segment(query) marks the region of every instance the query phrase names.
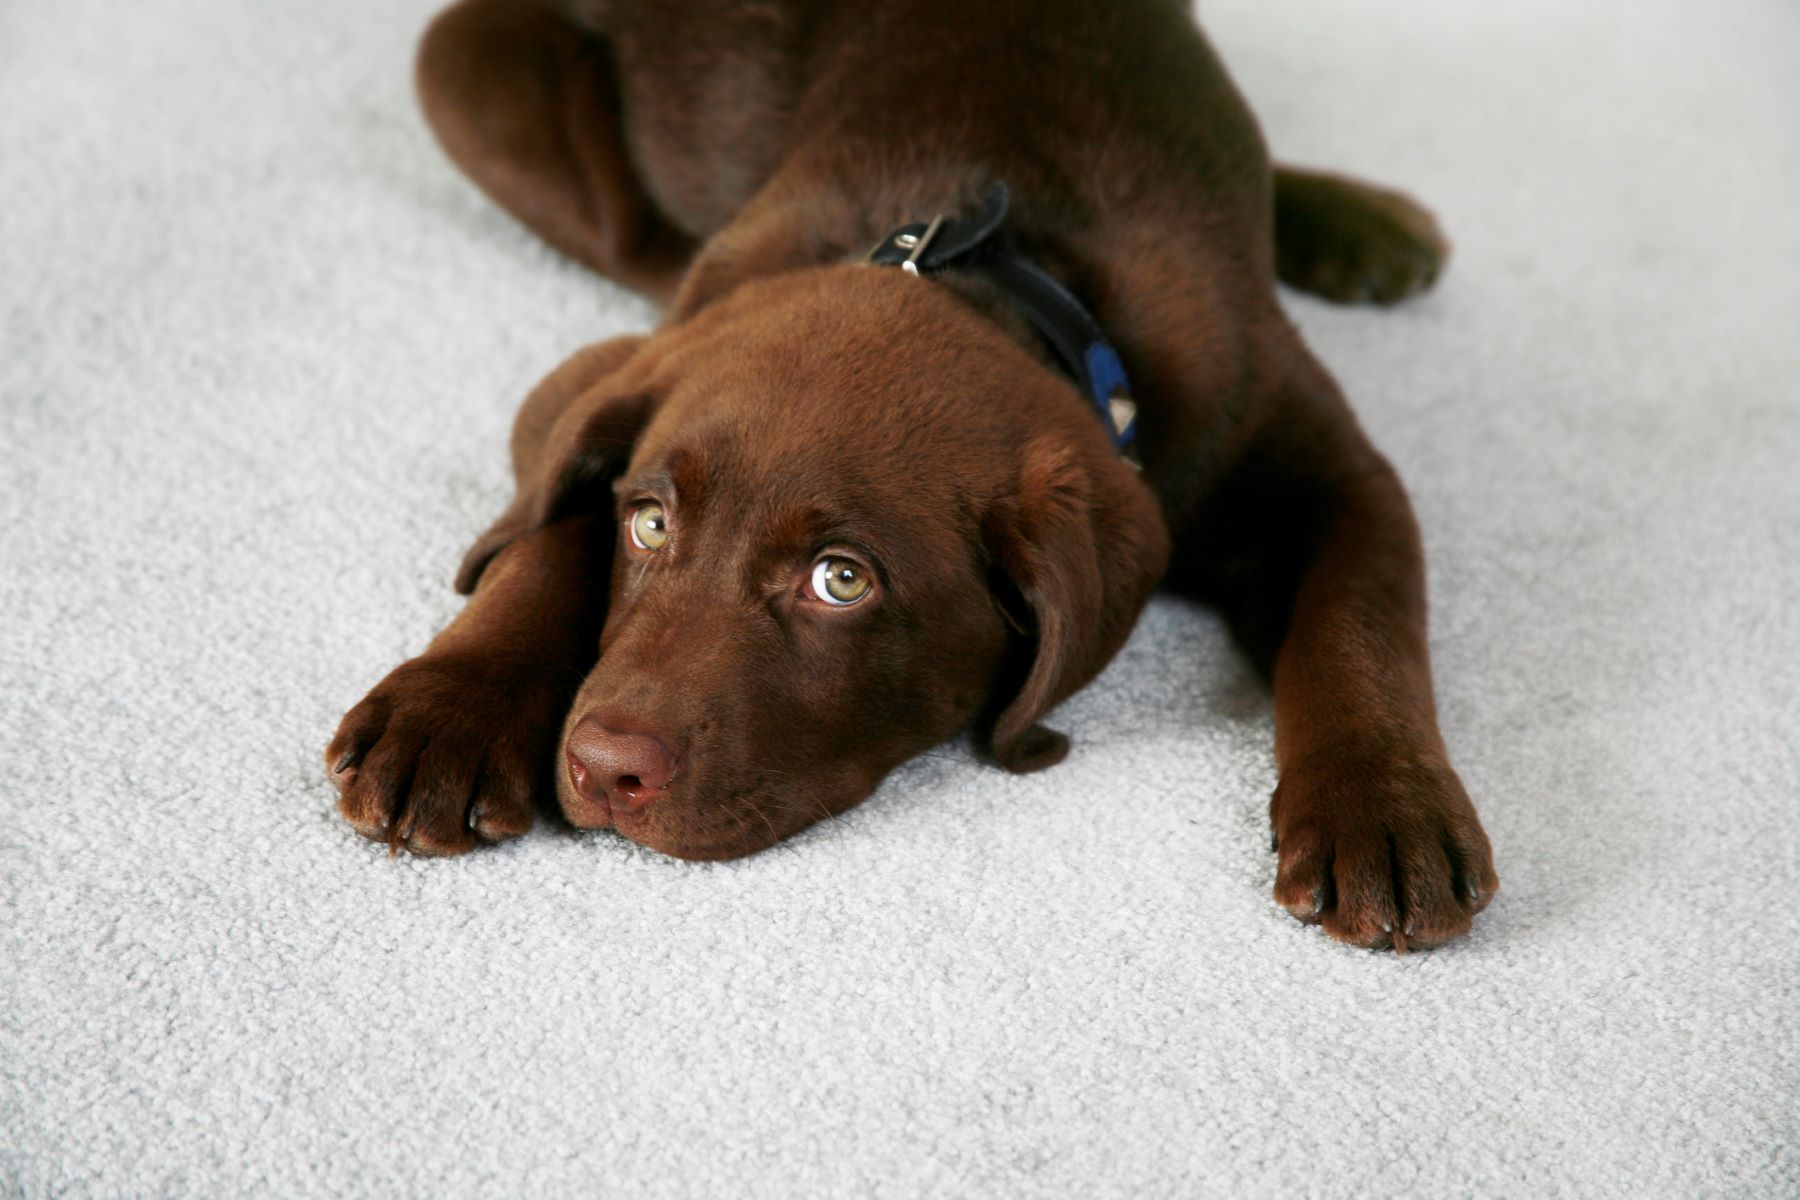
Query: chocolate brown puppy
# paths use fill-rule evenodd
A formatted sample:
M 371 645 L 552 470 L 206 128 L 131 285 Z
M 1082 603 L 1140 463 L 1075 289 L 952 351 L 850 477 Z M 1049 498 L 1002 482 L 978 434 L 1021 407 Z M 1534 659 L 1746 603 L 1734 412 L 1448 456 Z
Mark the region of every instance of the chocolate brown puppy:
M 525 401 L 513 433 L 516 500 L 471 550 L 456 581 L 471 601 L 424 655 L 396 669 L 347 715 L 327 753 L 346 817 L 363 833 L 421 853 L 458 853 L 527 829 L 535 797 L 554 795 L 566 817 L 689 859 L 745 855 L 858 802 L 899 762 L 969 727 L 1007 770 L 1050 767 L 1069 745 L 1038 722 L 1107 664 L 1158 585 L 1219 605 L 1276 694 L 1278 902 L 1344 941 L 1406 950 L 1463 934 L 1497 889 L 1488 842 L 1437 731 L 1427 655 L 1422 550 L 1404 489 L 1278 307 L 1275 279 L 1339 300 L 1393 302 L 1432 283 L 1448 250 L 1429 214 L 1400 194 L 1322 174 L 1272 167 L 1254 120 L 1189 16 L 1173 3 L 773 0 L 765 4 L 466 0 L 443 13 L 423 39 L 417 76 L 428 120 L 451 156 L 489 195 L 559 250 L 664 305 L 657 330 L 579 350 Z

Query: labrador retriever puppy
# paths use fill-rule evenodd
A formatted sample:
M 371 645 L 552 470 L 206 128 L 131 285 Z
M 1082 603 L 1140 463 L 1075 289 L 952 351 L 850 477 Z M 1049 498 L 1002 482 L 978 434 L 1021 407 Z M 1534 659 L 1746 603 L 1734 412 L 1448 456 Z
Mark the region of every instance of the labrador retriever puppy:
M 1012 772 L 1053 766 L 1070 746 L 1041 719 L 1106 665 L 1159 585 L 1219 606 L 1274 688 L 1278 785 L 1271 803 L 1279 904 L 1345 942 L 1405 951 L 1460 936 L 1497 890 L 1488 841 L 1439 737 L 1429 674 L 1421 545 L 1405 491 L 1280 309 L 1275 280 L 1340 301 L 1394 302 L 1431 284 L 1448 250 L 1430 215 L 1400 194 L 1333 176 L 1271 166 L 1256 123 L 1190 16 L 1173 0 L 759 0 L 461 0 L 431 25 L 417 61 L 424 112 L 449 155 L 493 199 L 558 250 L 663 305 L 656 330 L 579 349 L 526 399 L 511 438 L 517 496 L 470 551 L 456 579 L 469 604 L 423 655 L 396 669 L 345 717 L 326 754 L 346 818 L 363 834 L 421 854 L 458 853 L 526 831 L 538 796 L 554 795 L 567 819 L 690 860 L 744 856 L 859 802 L 900 762 L 966 729 Z

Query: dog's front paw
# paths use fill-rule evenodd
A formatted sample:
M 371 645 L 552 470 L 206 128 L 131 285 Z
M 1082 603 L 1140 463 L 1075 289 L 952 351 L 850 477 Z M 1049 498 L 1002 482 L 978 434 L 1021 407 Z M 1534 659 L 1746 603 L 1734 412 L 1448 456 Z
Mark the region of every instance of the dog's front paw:
M 396 668 L 344 717 L 326 753 L 326 766 L 340 792 L 339 811 L 363 836 L 423 855 L 458 854 L 526 832 L 533 821 L 533 799 L 561 713 L 540 712 L 530 683 L 477 663 L 428 654 Z
M 1271 801 L 1271 820 L 1280 857 L 1274 899 L 1302 922 L 1321 924 L 1332 937 L 1360 946 L 1400 951 L 1434 947 L 1470 931 L 1474 916 L 1489 904 L 1499 884 L 1492 865 L 1490 844 L 1456 773 L 1439 756 L 1406 754 L 1373 756 L 1353 753 L 1317 755 L 1288 770 Z

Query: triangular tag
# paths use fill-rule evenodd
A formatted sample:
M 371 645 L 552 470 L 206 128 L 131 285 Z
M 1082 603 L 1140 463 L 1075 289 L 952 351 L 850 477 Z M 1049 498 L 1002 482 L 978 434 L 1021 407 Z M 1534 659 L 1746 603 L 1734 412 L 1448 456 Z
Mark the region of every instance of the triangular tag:
M 1120 397 L 1114 397 L 1108 401 L 1109 413 L 1115 436 L 1123 435 L 1132 424 L 1136 414 L 1136 406 L 1133 401 Z

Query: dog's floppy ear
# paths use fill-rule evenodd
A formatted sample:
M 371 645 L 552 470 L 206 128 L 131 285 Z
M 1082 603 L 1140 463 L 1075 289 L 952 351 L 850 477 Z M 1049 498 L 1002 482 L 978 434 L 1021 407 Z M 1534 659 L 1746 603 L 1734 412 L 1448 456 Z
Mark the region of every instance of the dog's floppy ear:
M 627 336 L 586 348 L 572 357 L 535 388 L 516 417 L 511 445 L 517 492 L 508 508 L 468 551 L 454 580 L 457 592 L 471 594 L 490 560 L 515 539 L 586 506 L 612 508 L 609 484 L 628 459 L 635 442 L 655 407 L 652 397 L 615 373 L 645 339 Z
M 426 119 L 450 158 L 497 203 L 559 251 L 641 292 L 664 297 L 671 293 L 695 244 L 657 212 L 632 168 L 621 131 L 614 63 L 608 43 L 542 0 L 461 0 L 437 16 L 420 43 L 415 78 Z
M 1097 675 L 1124 643 L 1142 608 L 1166 569 L 1170 544 L 1160 507 L 1134 471 L 1117 457 L 1084 461 L 1073 449 L 1044 437 L 1027 446 L 1016 492 L 994 505 L 983 530 L 991 557 L 1030 614 L 1021 622 L 1037 643 L 1022 684 L 994 719 L 990 745 L 995 760 L 1012 772 L 1028 772 L 1056 764 L 1068 751 L 1068 738 L 1036 724 L 1046 713 Z

